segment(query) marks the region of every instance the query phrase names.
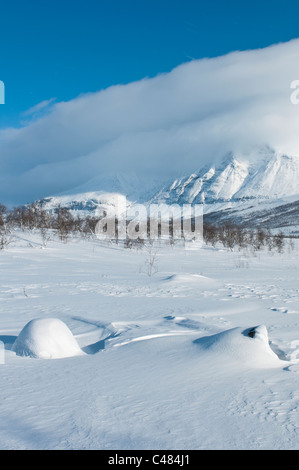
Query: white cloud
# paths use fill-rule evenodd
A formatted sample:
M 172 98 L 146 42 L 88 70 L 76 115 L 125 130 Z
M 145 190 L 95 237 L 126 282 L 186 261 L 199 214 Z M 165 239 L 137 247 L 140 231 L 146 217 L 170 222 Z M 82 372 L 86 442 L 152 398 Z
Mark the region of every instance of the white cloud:
M 291 82 L 299 78 L 299 39 L 290 42 L 252 51 L 236 52 L 217 58 L 192 61 L 177 67 L 169 73 L 125 85 L 114 86 L 98 92 L 80 96 L 68 102 L 53 103 L 45 101 L 27 112 L 27 118 L 51 104 L 50 111 L 38 119 L 33 119 L 20 129 L 7 129 L 0 131 L 0 163 L 2 168 L 0 182 L 0 201 L 18 203 L 26 202 L 62 191 L 84 183 L 95 176 L 106 173 L 127 171 L 148 172 L 157 179 L 193 171 L 208 161 L 213 161 L 231 150 L 246 152 L 253 146 L 267 144 L 288 153 L 299 154 L 299 107 L 291 103 Z
M 48 100 L 45 100 L 30 108 L 24 112 L 22 114 L 27 117 L 27 116 L 31 116 L 39 114 L 49 108 L 49 107 L 55 100 L 55 98 L 52 98 Z

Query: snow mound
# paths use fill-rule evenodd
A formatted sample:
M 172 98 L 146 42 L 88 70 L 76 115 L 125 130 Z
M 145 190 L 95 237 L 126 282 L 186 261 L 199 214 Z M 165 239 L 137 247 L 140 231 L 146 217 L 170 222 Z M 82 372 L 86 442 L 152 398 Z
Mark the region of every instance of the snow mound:
M 55 318 L 50 318 L 46 319 L 35 319 L 26 324 L 13 344 L 12 349 L 18 356 L 28 356 L 36 358 L 49 359 L 53 359 L 69 357 L 84 354 L 77 342 L 72 333 L 64 322 Z
M 168 282 L 175 284 L 180 284 L 187 285 L 192 284 L 205 287 L 214 287 L 218 285 L 217 281 L 211 278 L 198 274 L 173 274 L 163 279 L 163 281 Z
M 269 344 L 267 328 L 263 325 L 246 329 L 240 327 L 227 330 L 217 334 L 196 339 L 194 343 L 198 345 L 202 351 L 208 355 L 215 354 L 218 361 L 227 357 L 252 367 L 260 368 L 277 367 L 285 366 L 286 361 L 281 361 L 271 348 Z

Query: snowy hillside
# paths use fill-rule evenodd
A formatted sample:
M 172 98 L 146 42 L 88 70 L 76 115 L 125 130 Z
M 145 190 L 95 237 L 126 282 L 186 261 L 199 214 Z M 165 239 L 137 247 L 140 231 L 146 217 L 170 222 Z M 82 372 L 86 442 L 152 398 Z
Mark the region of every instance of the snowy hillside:
M 59 205 L 68 208 L 72 211 L 79 213 L 83 215 L 91 214 L 100 207 L 104 207 L 109 210 L 115 206 L 118 196 L 126 197 L 128 204 L 135 202 L 142 202 L 146 201 L 152 196 L 154 192 L 161 188 L 162 182 L 158 179 L 154 179 L 149 176 L 142 176 L 132 172 L 126 173 L 118 173 L 96 176 L 82 185 L 57 195 L 46 198 L 41 201 L 44 205 L 45 209 L 50 211 L 54 209 Z

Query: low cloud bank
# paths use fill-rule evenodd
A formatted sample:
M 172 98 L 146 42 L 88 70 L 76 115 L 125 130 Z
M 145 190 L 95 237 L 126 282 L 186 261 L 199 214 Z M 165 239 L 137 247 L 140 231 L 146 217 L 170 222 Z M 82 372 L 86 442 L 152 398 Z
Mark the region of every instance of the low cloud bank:
M 299 107 L 291 103 L 291 82 L 299 78 L 299 40 L 292 41 L 257 50 L 231 53 L 225 56 L 209 59 L 196 60 L 180 65 L 169 73 L 125 85 L 117 85 L 101 91 L 80 96 L 68 102 L 56 102 L 52 99 L 44 101 L 26 113 L 26 124 L 17 129 L 9 128 L 0 130 L 0 201 L 9 205 L 30 202 L 36 199 L 64 191 L 86 183 L 89 179 L 113 172 L 135 172 L 156 180 L 163 180 L 194 171 L 206 163 L 217 160 L 230 151 L 250 153 L 254 146 L 269 145 L 282 152 L 299 155 Z

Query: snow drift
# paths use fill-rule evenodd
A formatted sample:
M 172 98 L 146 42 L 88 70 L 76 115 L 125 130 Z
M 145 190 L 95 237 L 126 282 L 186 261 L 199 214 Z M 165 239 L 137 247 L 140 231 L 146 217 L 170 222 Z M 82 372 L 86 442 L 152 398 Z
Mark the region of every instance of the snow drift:
M 185 285 L 189 286 L 190 284 L 205 288 L 216 288 L 219 284 L 217 280 L 198 274 L 190 274 L 186 273 L 188 274 L 173 274 L 163 279 L 163 281 L 171 283 L 177 285 Z
M 267 328 L 263 325 L 246 329 L 238 327 L 231 329 L 209 336 L 196 339 L 194 343 L 200 347 L 201 351 L 207 354 L 214 354 L 218 359 L 227 357 L 252 367 L 260 368 L 275 367 L 280 367 L 287 362 L 281 361 L 271 348 L 269 344 Z
M 35 319 L 26 324 L 13 344 L 12 349 L 18 356 L 27 356 L 45 359 L 53 359 L 69 357 L 77 355 L 84 354 L 77 342 L 72 333 L 64 322 L 55 318 L 50 318 L 46 319 Z

